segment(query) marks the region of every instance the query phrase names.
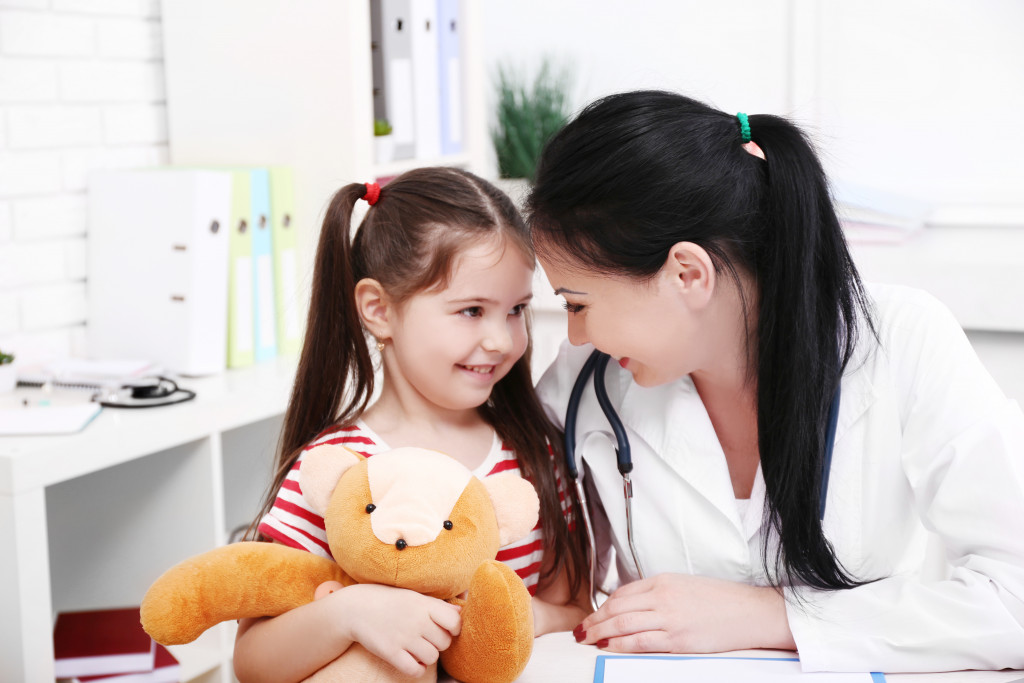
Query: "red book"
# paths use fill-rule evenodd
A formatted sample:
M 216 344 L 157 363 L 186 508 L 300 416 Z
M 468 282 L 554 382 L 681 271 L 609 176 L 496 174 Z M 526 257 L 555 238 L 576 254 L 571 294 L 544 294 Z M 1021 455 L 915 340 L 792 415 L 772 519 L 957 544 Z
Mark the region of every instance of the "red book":
M 140 611 L 138 607 L 119 609 L 99 610 L 59 613 L 54 629 L 55 675 L 59 678 L 63 678 L 149 671 L 154 668 L 156 644 L 143 629 L 140 622 Z
M 155 665 L 153 670 L 130 673 L 99 676 L 83 676 L 72 679 L 74 683 L 177 683 L 180 679 L 180 665 L 174 656 L 162 645 L 156 643 Z

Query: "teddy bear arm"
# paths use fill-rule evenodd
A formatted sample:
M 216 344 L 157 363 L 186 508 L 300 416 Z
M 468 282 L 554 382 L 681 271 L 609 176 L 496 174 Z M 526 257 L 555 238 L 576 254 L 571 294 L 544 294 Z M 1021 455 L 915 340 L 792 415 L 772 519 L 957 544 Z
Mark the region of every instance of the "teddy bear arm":
M 157 642 L 167 645 L 191 642 L 208 629 L 221 621 L 249 617 L 274 616 L 312 601 L 316 587 L 324 581 L 333 580 L 349 586 L 353 582 L 334 562 L 305 551 L 271 543 L 243 542 L 220 547 L 184 561 L 161 575 L 147 592 L 141 606 L 142 625 Z
M 494 560 L 487 560 L 476 569 L 461 612 L 462 624 L 460 635 L 453 639 L 452 645 L 440 655 L 445 670 L 457 679 L 466 683 L 508 683 L 515 680 L 524 669 L 532 652 L 534 630 L 531 595 L 520 578 L 509 566 Z

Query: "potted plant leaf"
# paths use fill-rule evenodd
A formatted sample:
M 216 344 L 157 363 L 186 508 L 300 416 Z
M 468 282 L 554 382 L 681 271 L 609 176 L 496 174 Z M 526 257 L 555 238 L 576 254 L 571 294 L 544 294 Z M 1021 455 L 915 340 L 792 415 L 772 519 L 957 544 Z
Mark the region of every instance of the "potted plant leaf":
M 532 78 L 507 65 L 500 65 L 497 70 L 495 83 L 497 99 L 496 121 L 491 134 L 497 158 L 500 178 L 515 180 L 500 184 L 520 206 L 534 179 L 541 152 L 549 139 L 565 125 L 570 113 L 568 97 L 572 79 L 570 69 L 554 67 L 550 58 L 545 58 Z
M 14 362 L 15 358 L 14 354 L 5 352 L 0 349 L 0 393 L 8 392 L 13 390 L 17 383 L 17 376 Z
M 374 141 L 375 159 L 376 163 L 387 163 L 393 160 L 394 156 L 394 143 L 392 135 L 393 128 L 386 119 L 374 119 Z

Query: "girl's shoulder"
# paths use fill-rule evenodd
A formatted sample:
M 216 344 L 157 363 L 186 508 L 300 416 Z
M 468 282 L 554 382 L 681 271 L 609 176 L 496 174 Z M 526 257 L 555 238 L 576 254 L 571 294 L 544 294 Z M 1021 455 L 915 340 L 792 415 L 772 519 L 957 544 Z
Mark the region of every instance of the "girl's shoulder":
M 365 457 L 369 457 L 387 448 L 386 444 L 361 420 L 357 420 L 355 423 L 347 425 L 333 425 L 324 430 L 303 449 L 303 453 L 315 447 L 326 445 L 341 445 L 361 454 Z

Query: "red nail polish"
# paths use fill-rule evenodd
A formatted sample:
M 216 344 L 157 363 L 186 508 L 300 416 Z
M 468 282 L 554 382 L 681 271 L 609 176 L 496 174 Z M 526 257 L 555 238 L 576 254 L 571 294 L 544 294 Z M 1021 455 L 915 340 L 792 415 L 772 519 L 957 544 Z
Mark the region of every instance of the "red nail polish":
M 573 631 L 573 635 L 576 641 L 577 642 L 581 642 L 586 639 L 586 632 L 583 628 L 581 623 Z
M 596 642 L 595 645 L 597 648 L 602 649 L 607 648 L 609 644 L 609 640 L 606 638 L 607 639 L 602 639 Z

